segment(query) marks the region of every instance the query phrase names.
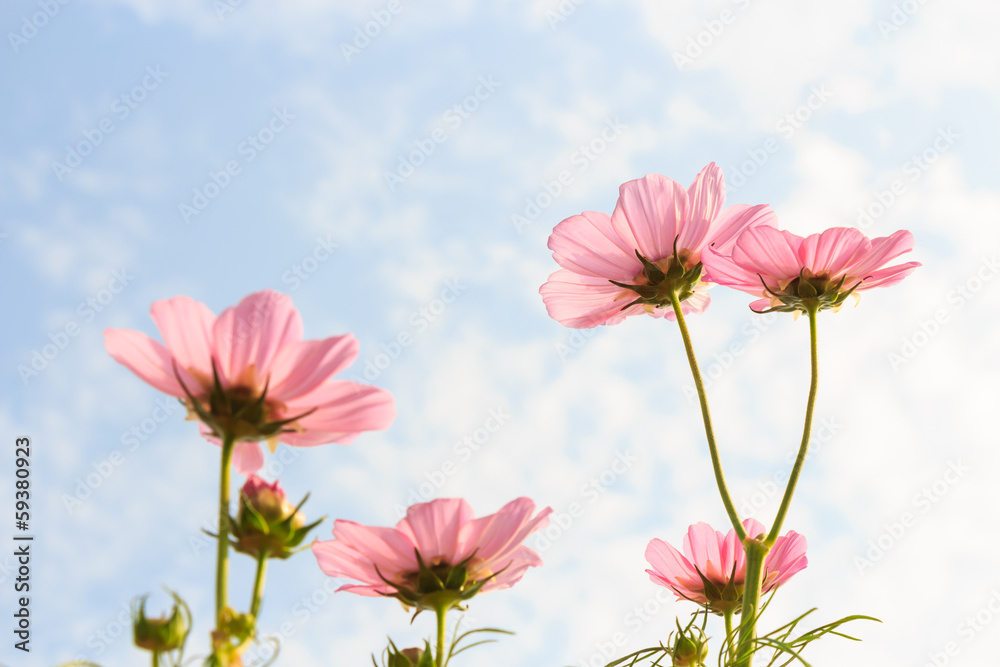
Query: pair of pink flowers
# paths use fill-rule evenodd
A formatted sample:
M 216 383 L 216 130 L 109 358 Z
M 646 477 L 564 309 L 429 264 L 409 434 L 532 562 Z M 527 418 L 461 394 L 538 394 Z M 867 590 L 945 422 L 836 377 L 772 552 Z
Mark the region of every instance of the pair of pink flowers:
M 388 428 L 395 415 L 392 397 L 386 390 L 332 378 L 356 358 L 359 344 L 351 334 L 314 341 L 302 340 L 302 322 L 289 297 L 267 290 L 250 295 L 217 317 L 205 305 L 182 295 L 152 304 L 152 316 L 164 340 L 164 345 L 135 330 L 107 329 L 104 344 L 110 355 L 152 386 L 185 402 L 191 414 L 202 420 L 202 434 L 214 441 L 231 436 L 238 442 L 233 461 L 240 472 L 253 473 L 264 463 L 258 441 L 281 441 L 293 446 L 311 446 L 334 442 L 347 445 L 362 431 Z M 482 591 L 506 588 L 519 581 L 527 569 L 542 564 L 537 552 L 522 544 L 531 533 L 546 526 L 551 507 L 534 514 L 535 504 L 527 498 L 518 498 L 493 515 L 475 518 L 465 499 L 441 499 L 412 506 L 396 528 L 367 527 L 341 519 L 335 523 L 333 540 L 315 542 L 312 547 L 321 568 L 329 575 L 349 577 L 364 583 L 340 588 L 364 595 L 391 595 L 413 606 L 425 607 L 446 601 L 450 607 Z M 278 482 L 268 483 L 251 474 L 243 488 L 234 536 L 239 549 L 256 552 L 264 548 L 274 557 L 287 557 L 311 528 L 288 502 Z
M 777 218 L 768 205 L 734 205 L 724 209 L 725 187 L 721 170 L 713 162 L 704 168 L 686 190 L 674 180 L 655 174 L 623 184 L 613 215 L 589 211 L 567 218 L 555 227 L 548 244 L 562 269 L 553 273 L 540 290 L 550 316 L 566 326 L 580 328 L 619 323 L 630 315 L 643 314 L 674 319 L 670 293 L 677 293 L 684 314 L 701 312 L 708 306 L 707 283 L 719 283 L 762 297 L 750 306 L 760 313 L 766 308 L 785 310 L 836 308 L 853 292 L 896 284 L 920 265 L 913 262 L 882 268 L 885 264 L 913 248 L 913 237 L 907 230 L 871 240 L 855 228 L 834 228 L 803 238 L 776 228 Z

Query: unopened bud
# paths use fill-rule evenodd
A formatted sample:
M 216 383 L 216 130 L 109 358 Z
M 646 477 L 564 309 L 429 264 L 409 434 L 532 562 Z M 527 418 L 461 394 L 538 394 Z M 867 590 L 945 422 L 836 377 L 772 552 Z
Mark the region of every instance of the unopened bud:
M 169 652 L 183 647 L 191 627 L 191 621 L 190 612 L 185 602 L 175 593 L 170 592 L 176 602 L 170 615 L 157 618 L 147 618 L 145 611 L 146 596 L 137 599 L 133 604 L 133 629 L 134 643 L 139 647 L 157 653 Z

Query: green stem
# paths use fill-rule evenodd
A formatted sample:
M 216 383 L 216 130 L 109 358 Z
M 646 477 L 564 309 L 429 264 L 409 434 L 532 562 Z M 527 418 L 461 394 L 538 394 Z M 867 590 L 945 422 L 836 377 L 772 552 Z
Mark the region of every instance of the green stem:
M 771 530 L 766 539 L 766 544 L 770 547 L 775 543 L 786 515 L 800 475 L 802 468 L 807 456 L 818 384 L 817 325 L 816 327 L 817 307 L 812 307 L 807 311 L 810 327 L 811 380 L 802 438 L 797 457 L 792 469 L 780 507 Z
M 677 323 L 681 333 L 696 389 L 698 394 L 710 454 L 717 484 L 724 506 L 735 531 L 741 541 L 747 537 L 746 531 L 742 524 L 726 484 L 716 443 L 704 385 L 682 309 L 680 301 L 675 291 L 670 296 Z
M 437 607 L 436 611 L 437 619 L 437 635 L 436 658 L 435 663 L 436 667 L 445 667 L 446 622 L 447 607 L 442 605 Z
M 255 626 L 262 599 L 262 590 L 266 574 L 267 560 L 267 552 L 264 551 L 258 555 L 257 562 L 257 568 L 251 602 L 250 612 L 254 619 Z
M 155 651 L 152 651 L 152 667 L 159 667 L 160 663 L 159 658 L 159 652 Z
M 228 557 L 229 534 L 230 488 L 230 466 L 236 438 L 226 434 L 222 444 L 222 452 L 219 497 L 219 516 L 216 579 L 216 594 L 215 598 L 216 616 L 216 629 L 221 630 L 223 610 L 227 605 Z
M 744 541 L 744 547 L 746 554 L 746 565 L 738 647 L 735 655 L 736 659 L 734 663 L 735 667 L 751 667 L 753 660 L 754 642 L 756 638 L 756 624 L 759 613 L 763 575 L 763 566 L 766 555 L 770 548 L 761 540 L 750 537 Z

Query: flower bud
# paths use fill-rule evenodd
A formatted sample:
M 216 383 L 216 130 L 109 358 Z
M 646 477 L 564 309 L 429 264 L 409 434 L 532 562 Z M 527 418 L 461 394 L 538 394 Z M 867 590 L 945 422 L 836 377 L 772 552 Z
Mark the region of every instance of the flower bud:
M 695 667 L 703 664 L 708 652 L 708 648 L 706 644 L 694 638 L 693 637 L 678 637 L 675 644 L 673 658 L 673 665 L 680 667 Z
M 305 517 L 299 509 L 308 497 L 308 495 L 296 506 L 291 505 L 278 481 L 269 484 L 255 475 L 250 475 L 241 490 L 239 508 L 235 520 L 231 519 L 233 546 L 236 550 L 254 557 L 287 558 L 292 555 L 310 530 L 322 522 L 323 518 L 309 525 L 305 525 Z
M 674 641 L 672 652 L 673 660 L 672 664 L 676 667 L 699 667 L 703 665 L 708 653 L 707 638 L 699 628 L 692 628 L 690 624 L 687 628 L 681 629 L 678 622 L 678 632 Z
M 388 658 L 386 663 L 386 667 L 433 667 L 433 652 L 430 647 L 429 643 L 425 643 L 425 648 L 410 648 L 399 650 L 392 642 L 386 651 Z
M 170 592 L 175 601 L 172 613 L 168 616 L 157 618 L 147 618 L 145 611 L 146 596 L 137 599 L 133 604 L 133 629 L 134 643 L 139 647 L 157 653 L 169 652 L 183 647 L 191 626 L 190 612 L 185 602 L 175 593 Z

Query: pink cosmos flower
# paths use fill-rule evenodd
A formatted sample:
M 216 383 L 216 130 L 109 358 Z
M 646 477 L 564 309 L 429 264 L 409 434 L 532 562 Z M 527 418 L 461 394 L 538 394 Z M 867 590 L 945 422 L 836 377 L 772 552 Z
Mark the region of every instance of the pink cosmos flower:
M 707 279 L 763 298 L 751 303 L 751 309 L 763 313 L 767 308 L 780 311 L 806 311 L 811 302 L 820 309 L 838 308 L 850 293 L 897 284 L 921 264 L 912 262 L 881 268 L 900 255 L 913 249 L 914 241 L 910 231 L 900 230 L 887 237 L 869 239 L 857 229 L 848 227 L 833 228 L 804 238 L 769 227 L 760 227 L 744 231 L 730 248 L 710 247 L 703 255 Z
M 721 616 L 728 611 L 739 611 L 742 601 L 746 564 L 745 553 L 734 529 L 724 535 L 702 522 L 690 526 L 684 540 L 683 554 L 660 539 L 652 539 L 645 552 L 646 559 L 653 568 L 646 570 L 653 582 L 672 590 L 678 598 L 685 599 L 704 605 Z M 783 584 L 792 576 L 807 566 L 806 538 L 793 531 L 777 539 L 765 559 L 762 591 L 766 592 Z M 765 532 L 763 524 L 749 517 L 743 523 L 748 535 L 756 536 Z
M 343 585 L 338 589 L 368 596 L 392 596 L 411 606 L 430 608 L 443 599 L 453 606 L 479 592 L 507 588 L 518 582 L 528 568 L 541 565 L 539 554 L 522 544 L 529 535 L 547 525 L 552 508 L 545 508 L 533 517 L 535 502 L 523 497 L 510 502 L 493 515 L 473 519 L 473 510 L 464 499 L 438 499 L 409 507 L 406 516 L 394 527 L 367 527 L 351 521 L 336 520 L 333 531 L 334 540 L 313 542 L 312 548 L 321 569 L 329 576 L 350 578 L 363 583 Z
M 249 295 L 217 317 L 205 305 L 183 295 L 153 303 L 151 312 L 165 345 L 136 330 L 106 329 L 104 345 L 111 356 L 152 386 L 185 402 L 190 413 L 203 421 L 202 434 L 214 440 L 230 432 L 237 440 L 233 461 L 240 473 L 256 472 L 264 463 L 258 441 L 267 439 L 273 448 L 279 440 L 293 446 L 308 447 L 334 442 L 347 445 L 363 431 L 387 429 L 395 415 L 392 395 L 382 389 L 334 379 L 334 375 L 352 363 L 358 353 L 358 341 L 350 334 L 318 340 L 302 340 L 303 329 L 300 317 L 288 296 L 268 290 Z
M 682 302 L 682 313 L 703 312 L 710 300 L 701 277 L 701 251 L 711 243 L 725 252 L 743 230 L 774 224 L 775 217 L 768 205 L 735 205 L 723 210 L 725 187 L 721 169 L 713 162 L 705 167 L 687 190 L 671 179 L 653 174 L 623 184 L 613 215 L 591 211 L 565 219 L 556 226 L 547 243 L 562 270 L 554 272 L 540 290 L 549 315 L 567 327 L 583 328 L 620 323 L 628 316 L 646 313 L 675 320 L 669 297 L 676 290 Z

